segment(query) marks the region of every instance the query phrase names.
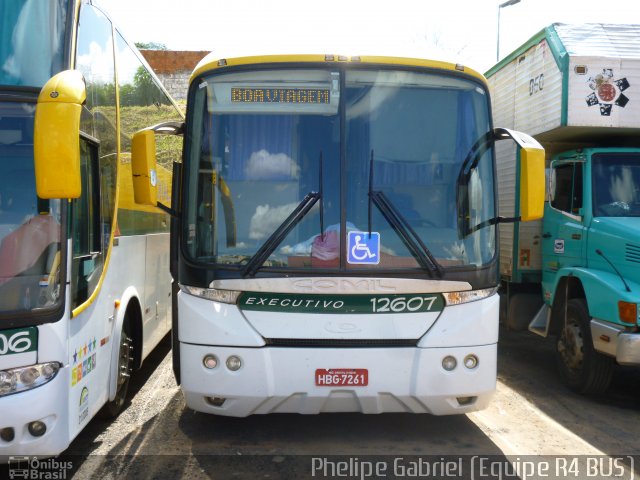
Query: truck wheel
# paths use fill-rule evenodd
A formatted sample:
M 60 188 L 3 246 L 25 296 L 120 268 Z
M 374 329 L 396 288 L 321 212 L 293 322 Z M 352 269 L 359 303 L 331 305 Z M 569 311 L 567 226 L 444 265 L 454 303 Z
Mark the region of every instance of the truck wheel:
M 104 419 L 115 418 L 122 410 L 126 401 L 133 362 L 133 341 L 131 337 L 131 329 L 129 319 L 125 317 L 123 323 L 119 351 L 117 372 L 118 372 L 116 397 L 113 400 L 106 403 L 100 412 L 99 416 Z
M 608 387 L 612 378 L 615 360 L 594 350 L 590 327 L 590 318 L 585 300 L 581 299 L 572 299 L 568 301 L 566 322 L 557 339 L 556 348 L 556 361 L 562 381 L 573 391 L 583 394 L 595 394 L 604 392 Z

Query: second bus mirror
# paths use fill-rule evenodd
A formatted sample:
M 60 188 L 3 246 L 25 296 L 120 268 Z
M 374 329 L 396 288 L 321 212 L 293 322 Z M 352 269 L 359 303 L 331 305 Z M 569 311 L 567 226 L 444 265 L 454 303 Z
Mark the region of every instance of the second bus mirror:
M 37 196 L 44 199 L 67 198 L 79 198 L 81 193 L 80 150 L 80 118 L 83 105 L 86 99 L 86 87 L 82 74 L 76 70 L 68 70 L 59 73 L 50 79 L 41 90 L 36 107 L 34 130 L 34 160 Z
M 519 220 L 525 222 L 539 219 L 543 217 L 545 182 L 545 150 L 535 139 L 524 133 L 503 128 L 495 128 L 494 133 L 494 138 L 499 141 L 510 137 L 519 146 L 519 163 L 520 177 L 517 183 L 519 187 Z
M 135 203 L 157 207 L 168 212 L 172 212 L 167 207 L 157 202 L 157 195 L 158 173 L 156 155 L 156 134 L 177 135 L 182 135 L 184 128 L 184 124 L 179 122 L 165 122 L 136 132 L 132 138 L 132 151 L 131 164 L 134 195 Z
M 137 204 L 157 206 L 157 181 L 156 158 L 156 149 L 155 132 L 150 129 L 145 129 L 135 133 L 132 138 L 132 154 L 131 161 L 134 195 L 134 199 Z
M 545 178 L 544 172 L 545 164 L 545 151 L 542 149 L 525 147 L 520 150 L 520 213 L 521 221 L 530 221 L 542 218 L 544 206 Z

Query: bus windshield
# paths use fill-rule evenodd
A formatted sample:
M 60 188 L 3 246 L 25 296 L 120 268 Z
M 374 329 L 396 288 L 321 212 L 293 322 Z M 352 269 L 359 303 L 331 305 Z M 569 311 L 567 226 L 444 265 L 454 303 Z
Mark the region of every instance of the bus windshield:
M 68 0 L 53 0 L 43 2 L 39 0 L 12 0 L 0 2 L 0 17 L 2 24 L 0 31 L 0 85 L 27 86 L 41 87 L 54 74 L 62 69 L 64 58 L 64 40 Z
M 184 244 L 191 260 L 237 270 L 244 276 L 275 269 L 307 269 L 438 272 L 454 267 L 478 267 L 493 261 L 495 251 L 495 227 L 488 220 L 495 217 L 493 150 L 491 145 L 477 160 L 461 195 L 460 172 L 475 143 L 490 131 L 488 96 L 480 83 L 450 74 L 364 67 L 324 69 L 268 69 L 206 75 L 196 84 L 187 138 Z M 463 213 L 471 228 L 460 228 Z
M 23 311 L 55 306 L 60 299 L 60 240 L 61 236 L 60 213 L 60 200 L 41 200 L 36 196 L 33 154 L 33 130 L 35 103 L 0 102 L 0 312 Z

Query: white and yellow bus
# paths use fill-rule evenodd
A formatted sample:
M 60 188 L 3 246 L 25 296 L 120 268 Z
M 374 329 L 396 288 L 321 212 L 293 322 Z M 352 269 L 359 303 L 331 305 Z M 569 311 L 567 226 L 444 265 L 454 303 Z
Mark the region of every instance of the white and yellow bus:
M 171 279 L 169 273 L 169 215 L 133 204 L 130 160 L 132 133 L 147 125 L 168 120 L 183 121 L 183 116 L 132 44 L 128 43 L 104 12 L 90 1 L 66 0 L 14 0 L 0 3 L 0 173 L 0 460 L 15 455 L 54 455 L 63 451 L 97 412 L 115 416 L 125 405 L 129 376 L 171 328 Z M 180 155 L 181 143 L 165 142 L 162 155 L 167 166 Z M 170 196 L 170 172 L 157 177 L 161 198 Z
M 496 292 L 499 282 L 496 224 L 507 219 L 497 217 L 495 141 L 511 137 L 519 146 L 519 169 L 526 185 L 518 208 L 523 221 L 542 215 L 543 149 L 525 134 L 492 127 L 488 86 L 481 74 L 461 65 L 405 58 L 317 55 L 222 58 L 211 54 L 197 66 L 190 80 L 182 169 L 174 175 L 176 227 L 171 233 L 176 259 L 172 277 L 179 282 L 173 346 L 174 369 L 189 408 L 230 417 L 269 413 L 396 412 L 455 414 L 484 408 L 495 391 L 499 300 Z M 153 198 L 153 184 L 153 129 L 136 134 L 133 164 L 140 174 L 139 198 Z

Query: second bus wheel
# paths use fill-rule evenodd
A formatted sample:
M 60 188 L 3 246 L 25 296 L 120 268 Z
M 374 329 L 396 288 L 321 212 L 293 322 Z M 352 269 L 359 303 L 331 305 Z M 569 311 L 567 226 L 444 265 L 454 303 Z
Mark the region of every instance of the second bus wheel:
M 570 299 L 567 304 L 567 310 L 566 321 L 557 338 L 556 345 L 556 361 L 560 375 L 564 383 L 573 391 L 583 394 L 595 394 L 604 392 L 608 387 L 612 378 L 614 366 L 614 359 L 598 352 L 594 349 L 590 326 L 590 318 L 585 300 L 581 299 Z
M 121 412 L 125 404 L 127 397 L 133 363 L 133 341 L 131 337 L 131 328 L 129 319 L 126 316 L 123 323 L 119 348 L 117 372 L 118 375 L 116 387 L 117 389 L 115 398 L 105 404 L 100 413 L 100 418 L 114 418 Z

